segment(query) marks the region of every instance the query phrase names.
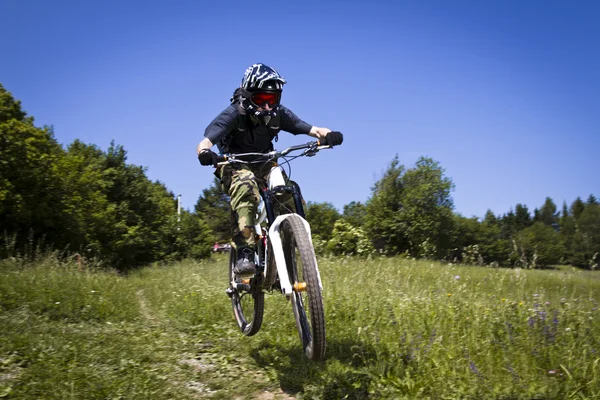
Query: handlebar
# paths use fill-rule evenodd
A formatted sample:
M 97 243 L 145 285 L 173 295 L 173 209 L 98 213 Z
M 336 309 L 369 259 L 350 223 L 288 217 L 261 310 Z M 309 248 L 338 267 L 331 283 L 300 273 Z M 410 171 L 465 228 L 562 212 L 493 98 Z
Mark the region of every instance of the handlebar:
M 265 153 L 251 152 L 253 153 L 224 154 L 217 157 L 218 165 L 225 165 L 235 163 L 241 163 L 245 164 L 267 162 L 274 159 L 285 156 L 294 151 L 305 150 L 296 157 L 305 156 L 313 156 L 321 150 L 333 148 L 329 145 L 322 145 L 320 140 L 315 141 L 300 145 L 292 146 L 280 151 L 275 150 Z M 244 158 L 252 160 L 244 160 Z

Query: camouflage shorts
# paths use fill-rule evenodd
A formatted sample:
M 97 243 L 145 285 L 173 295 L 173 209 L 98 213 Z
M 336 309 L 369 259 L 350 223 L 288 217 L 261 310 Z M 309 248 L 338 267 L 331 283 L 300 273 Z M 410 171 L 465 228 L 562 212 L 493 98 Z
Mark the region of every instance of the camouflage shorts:
M 257 212 L 257 208 L 261 198 L 260 193 L 260 188 L 266 187 L 266 180 L 272 166 L 270 163 L 266 165 L 253 166 L 247 165 L 227 165 L 219 168 L 215 173 L 220 180 L 223 187 L 223 191 L 229 195 L 233 214 L 232 222 L 233 234 L 233 241 L 235 246 L 254 246 L 255 242 L 254 227 L 256 223 Z M 288 194 L 282 196 L 275 202 L 275 206 L 277 214 L 295 212 L 295 208 L 292 196 Z M 287 184 L 292 184 L 284 173 L 284 178 Z

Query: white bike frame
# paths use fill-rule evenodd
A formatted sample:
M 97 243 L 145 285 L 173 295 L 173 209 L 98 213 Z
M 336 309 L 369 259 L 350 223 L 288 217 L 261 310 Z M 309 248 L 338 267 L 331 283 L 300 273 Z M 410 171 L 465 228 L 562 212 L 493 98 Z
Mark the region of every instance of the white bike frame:
M 309 238 L 310 244 L 312 248 L 312 239 L 310 225 L 306 220 L 296 213 L 279 215 L 272 223 L 269 229 L 269 238 L 271 242 L 274 257 L 282 293 L 287 297 L 292 296 L 293 289 L 289 278 L 281 239 L 280 224 L 286 219 L 293 215 L 299 217 L 303 223 Z M 286 186 L 280 166 L 274 166 L 271 170 L 267 178 L 268 188 L 271 190 L 279 186 Z M 258 206 L 258 216 L 255 228 L 257 234 L 262 236 L 262 230 L 261 223 L 266 219 L 266 208 L 262 196 Z M 315 266 L 317 266 L 317 276 L 320 289 L 323 290 L 322 283 L 315 256 Z M 269 263 L 265 263 L 264 277 L 268 276 Z

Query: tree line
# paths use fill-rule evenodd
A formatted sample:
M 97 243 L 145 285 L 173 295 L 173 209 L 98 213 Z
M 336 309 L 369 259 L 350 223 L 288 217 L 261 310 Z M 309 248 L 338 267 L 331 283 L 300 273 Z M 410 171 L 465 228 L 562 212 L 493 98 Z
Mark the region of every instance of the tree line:
M 372 188 L 370 197 L 365 204 L 353 202 L 345 206 L 341 214 L 329 203 L 310 203 L 306 214 L 317 238 L 323 244 L 322 249 L 337 254 L 357 254 L 375 251 L 387 254 L 403 254 L 409 257 L 426 258 L 479 265 L 517 266 L 529 268 L 542 267 L 561 263 L 597 269 L 600 249 L 600 206 L 595 196 L 590 194 L 585 202 L 579 197 L 570 205 L 563 203 L 560 211 L 551 198 L 547 197 L 543 205 L 530 212 L 526 205 L 518 204 L 505 214 L 497 216 L 489 209 L 482 220 L 475 217 L 468 218 L 453 212 L 453 202 L 450 195 L 453 185 L 441 166 L 430 158 L 421 157 L 413 168 L 404 168 L 395 157 L 380 180 Z
M 202 192 L 192 212 L 184 210 L 178 219 L 176 197 L 161 183 L 148 180 L 145 168 L 127 163 L 126 150 L 113 142 L 106 151 L 77 140 L 64 148 L 55 140 L 52 129 L 35 127 L 34 120 L 23 111 L 20 104 L 0 84 L 0 234 L 4 234 L 4 245 L 0 247 L 0 259 L 39 246 L 79 254 L 118 269 L 125 269 L 156 261 L 209 256 L 211 243 L 230 241 L 231 213 L 228 198 L 217 179 Z M 585 267 L 597 267 L 600 250 L 600 205 L 592 194 L 584 201 L 578 198 L 569 206 L 564 202 L 560 211 L 550 197 L 531 213 L 526 205 L 519 204 L 501 216 L 488 210 L 483 219 L 465 217 L 454 212 L 451 194 L 454 185 L 438 162 L 423 156 L 410 169 L 401 164 L 396 156 L 390 163 L 380 179 L 375 183 L 366 203 L 352 202 L 344 206 L 341 213 L 330 203 L 307 202 L 306 213 L 312 230 L 315 247 L 319 253 L 358 255 L 381 254 L 433 259 L 470 264 L 535 267 L 564 263 Z
M 56 140 L 50 127 L 38 128 L 16 100 L 0 84 L 0 233 L 4 242 L 0 249 L 0 257 L 9 257 L 18 254 L 32 254 L 36 249 L 46 251 L 51 249 L 69 254 L 77 253 L 84 257 L 121 270 L 160 260 L 190 257 L 202 257 L 210 254 L 209 231 L 205 223 L 185 210 L 178 219 L 176 198 L 162 183 L 149 181 L 145 168 L 127 163 L 127 153 L 123 147 L 114 143 L 105 151 L 92 144 L 85 144 L 77 139 L 65 149 Z

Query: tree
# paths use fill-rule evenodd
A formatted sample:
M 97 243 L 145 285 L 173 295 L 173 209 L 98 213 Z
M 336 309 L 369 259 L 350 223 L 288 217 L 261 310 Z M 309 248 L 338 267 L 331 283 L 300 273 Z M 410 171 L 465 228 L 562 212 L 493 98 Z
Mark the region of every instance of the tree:
M 587 200 L 586 205 L 598 205 L 598 202 L 596 198 L 593 194 L 590 194 Z
M 192 258 L 197 259 L 208 257 L 212 252 L 211 247 L 213 240 L 212 233 L 206 223 L 206 222 L 199 218 L 195 214 L 182 210 L 180 228 L 175 236 L 174 251 L 171 253 L 169 258 L 178 259 Z
M 404 207 L 401 200 L 403 190 L 401 178 L 405 171 L 404 166 L 400 165 L 397 155 L 391 162 L 380 180 L 376 182 L 372 189 L 372 194 L 366 205 L 366 214 L 365 228 L 374 245 L 377 250 L 388 252 L 392 254 L 399 253 L 408 250 L 409 246 L 408 229 L 407 223 L 401 215 L 400 210 Z
M 215 177 L 211 186 L 203 190 L 195 206 L 195 213 L 199 219 L 204 221 L 212 233 L 211 238 L 212 242 L 227 242 L 231 241 L 232 235 L 232 215 L 229 196 L 223 190 L 220 181 Z
M 451 261 L 460 261 L 464 262 L 464 256 L 466 249 L 472 248 L 478 245 L 481 235 L 481 225 L 476 217 L 467 218 L 455 213 L 454 218 L 454 230 L 452 233 L 452 254 L 448 254 Z
M 450 195 L 453 185 L 450 179 L 444 176 L 444 171 L 439 164 L 430 158 L 422 157 L 417 161 L 415 167 L 407 170 L 400 166 L 396 156 L 382 178 L 375 184 L 372 195 L 367 204 L 367 215 L 366 230 L 372 237 L 376 247 L 394 253 L 405 251 L 416 257 L 445 257 L 451 249 L 451 234 L 454 222 L 452 213 L 453 203 Z
M 515 208 L 515 226 L 518 231 L 530 226 L 532 222 L 530 214 L 526 205 L 517 204 Z
M 101 257 L 120 269 L 130 268 L 165 258 L 172 251 L 176 232 L 176 198 L 161 182 L 152 182 L 145 176 L 145 168 L 127 163 L 126 151 L 122 146 L 111 143 L 103 160 L 102 170 L 104 178 L 104 192 L 109 203 L 105 213 L 112 219 L 110 226 L 106 223 L 98 233 L 97 240 Z
M 565 201 L 563 208 L 562 215 L 560 221 L 560 235 L 565 248 L 565 252 L 564 256 L 566 261 L 572 263 L 573 261 L 573 245 L 575 237 L 577 230 L 577 224 L 575 218 L 569 214 L 566 203 Z
M 482 222 L 484 223 L 493 224 L 498 224 L 499 220 L 499 218 L 495 216 L 493 212 L 489 209 L 488 209 L 485 214 Z
M 1 83 L 0 85 L 0 123 L 4 123 L 13 120 L 25 123 L 26 124 L 32 126 L 34 121 L 32 117 L 27 117 L 27 113 L 21 109 L 21 102 L 13 98 L 12 94 L 5 89 Z
M 453 203 L 450 193 L 454 187 L 450 179 L 444 176 L 444 170 L 437 162 L 429 158 L 421 157 L 417 162 L 415 168 L 408 169 L 402 179 L 404 189 L 403 198 L 403 212 L 410 223 L 409 228 L 409 234 L 412 247 L 411 253 L 417 256 L 421 256 L 441 258 L 445 256 L 450 247 L 450 233 L 453 227 Z
M 577 197 L 575 201 L 572 204 L 570 210 L 572 216 L 577 220 L 585 208 L 585 204 L 581 199 L 580 197 Z
M 33 124 L 33 119 L 22 110 L 19 101 L 15 101 L 10 93 L 0 85 L 0 225 L 5 232 L 16 235 L 19 248 L 32 238 L 35 242 L 42 239 L 47 243 L 63 249 L 70 244 L 70 236 L 68 230 L 68 216 L 65 212 L 61 188 L 63 176 L 59 166 L 59 161 L 64 155 L 64 151 L 54 138 L 52 128 L 36 128 Z
M 597 264 L 598 256 L 600 252 L 600 205 L 588 205 L 581 214 L 577 224 L 577 230 L 574 236 L 571 249 L 573 263 L 580 266 L 589 267 L 594 259 Z
M 517 227 L 516 216 L 514 212 L 511 207 L 508 213 L 504 214 L 500 219 L 501 227 L 501 237 L 505 239 L 509 239 L 513 237 L 518 231 Z M 537 208 L 534 212 L 536 216 L 538 212 Z
M 557 228 L 558 224 L 558 216 L 557 207 L 550 197 L 546 197 L 544 204 L 540 209 L 538 218 L 536 221 L 542 222 L 543 224 Z
M 481 235 L 479 238 L 479 250 L 483 257 L 486 263 L 496 262 L 500 264 L 505 264 L 509 260 L 510 248 L 510 238 L 502 235 L 501 224 L 490 219 L 485 219 L 481 225 Z
M 541 266 L 546 266 L 559 263 L 561 258 L 564 253 L 564 248 L 559 233 L 552 227 L 547 225 L 539 221 L 520 232 L 515 239 L 517 248 L 520 253 L 518 258 L 526 261 L 526 267 L 534 268 Z
M 311 227 L 312 236 L 324 241 L 328 242 L 332 237 L 335 222 L 342 217 L 333 205 L 333 204 L 327 202 L 321 203 L 311 202 L 309 201 L 306 206 L 305 209 L 306 218 Z
M 364 225 L 366 217 L 366 207 L 363 203 L 353 201 L 345 206 L 344 204 L 342 218 L 346 221 L 353 226 L 361 227 Z
M 112 207 L 105 190 L 110 184 L 106 177 L 104 166 L 106 155 L 102 150 L 93 145 L 87 145 L 76 139 L 67 149 L 65 156 L 60 161 L 60 169 L 65 173 L 62 188 L 68 222 L 68 229 L 72 234 L 71 247 L 72 251 L 81 252 L 89 256 L 98 256 L 102 253 L 103 240 L 110 236 L 109 232 L 116 223 L 117 219 L 116 208 Z

